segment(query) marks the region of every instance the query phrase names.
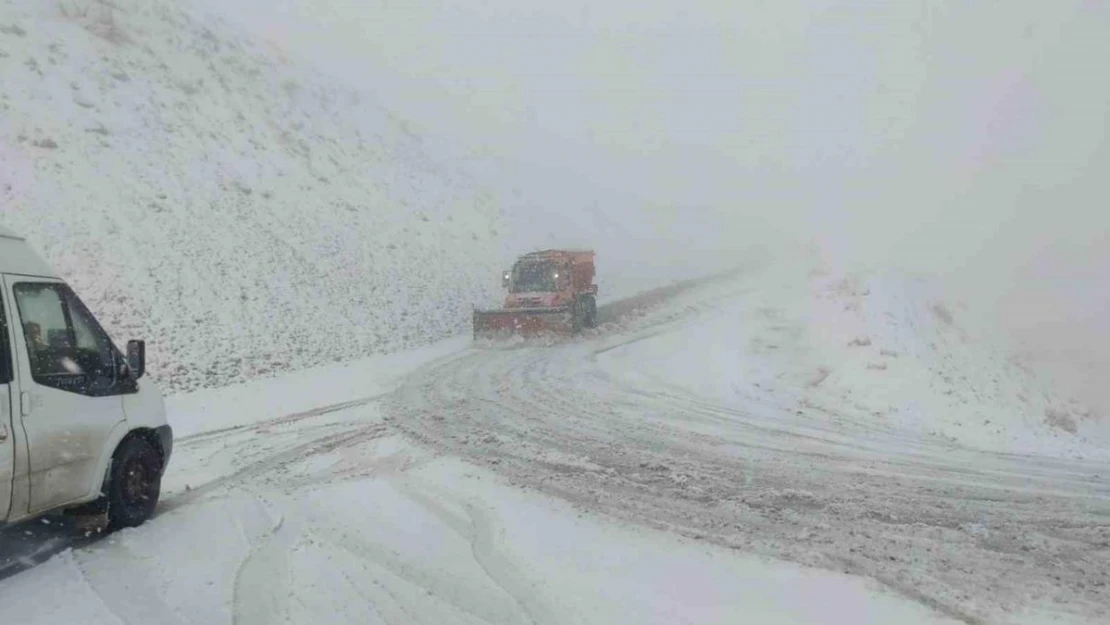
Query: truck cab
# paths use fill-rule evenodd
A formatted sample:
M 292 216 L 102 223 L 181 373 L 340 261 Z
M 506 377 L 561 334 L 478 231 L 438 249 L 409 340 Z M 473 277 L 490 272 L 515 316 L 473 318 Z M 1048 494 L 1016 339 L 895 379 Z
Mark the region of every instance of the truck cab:
M 501 335 L 573 334 L 596 326 L 598 286 L 593 283 L 595 276 L 595 253 L 591 251 L 545 250 L 526 254 L 518 258 L 513 267 L 502 274 L 502 285 L 507 291 L 502 310 L 474 310 L 474 338 L 493 337 Z
M 72 507 L 94 514 L 106 514 L 111 529 L 139 525 L 152 515 L 159 497 L 161 479 L 172 450 L 172 430 L 167 423 L 162 395 L 145 374 L 145 343 L 131 340 L 122 354 L 78 296 L 17 234 L 0 227 L 0 526 Z

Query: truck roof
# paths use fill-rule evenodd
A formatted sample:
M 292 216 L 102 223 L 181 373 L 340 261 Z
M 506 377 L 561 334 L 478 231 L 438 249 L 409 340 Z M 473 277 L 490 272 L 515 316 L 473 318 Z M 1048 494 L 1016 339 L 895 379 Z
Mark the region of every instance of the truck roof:
M 54 278 L 57 274 L 30 246 L 23 237 L 0 225 L 0 272 L 5 273 Z
M 592 262 L 596 252 L 589 250 L 543 250 L 521 255 L 517 262 L 561 260 L 569 260 L 572 262 Z

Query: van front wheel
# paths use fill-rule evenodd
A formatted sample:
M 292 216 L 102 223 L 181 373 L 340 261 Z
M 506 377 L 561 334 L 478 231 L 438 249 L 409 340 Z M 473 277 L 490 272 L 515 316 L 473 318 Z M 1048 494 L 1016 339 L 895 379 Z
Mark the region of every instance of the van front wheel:
M 108 486 L 108 510 L 109 530 L 116 530 L 128 527 L 137 527 L 151 517 L 156 507 L 159 498 L 162 467 L 161 457 L 151 444 L 142 437 L 136 436 L 124 441 L 117 449 L 113 457 Z

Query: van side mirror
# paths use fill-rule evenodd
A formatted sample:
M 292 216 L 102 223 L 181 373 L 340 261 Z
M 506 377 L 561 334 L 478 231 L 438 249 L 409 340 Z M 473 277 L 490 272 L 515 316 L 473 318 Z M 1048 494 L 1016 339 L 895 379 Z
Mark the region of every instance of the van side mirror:
M 145 341 L 139 340 L 130 340 L 127 344 L 127 353 L 126 357 L 128 366 L 134 379 L 138 380 L 143 377 L 145 370 Z

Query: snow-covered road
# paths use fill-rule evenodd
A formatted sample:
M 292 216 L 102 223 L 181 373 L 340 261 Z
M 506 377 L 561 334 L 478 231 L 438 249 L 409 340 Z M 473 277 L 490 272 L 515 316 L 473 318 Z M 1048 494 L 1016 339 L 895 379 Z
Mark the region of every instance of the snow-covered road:
M 733 325 L 786 351 L 803 332 L 786 312 L 773 315 L 760 283 L 741 276 L 664 290 L 634 303 L 657 303 L 646 312 L 625 301 L 607 308 L 609 324 L 593 335 L 560 344 L 473 346 L 458 340 L 413 353 L 175 399 L 170 405 L 179 439 L 158 517 L 146 525 L 90 544 L 69 543 L 56 531 L 21 543 L 22 527 L 0 549 L 0 622 L 45 623 L 828 623 L 1105 623 L 1110 597 L 1110 492 L 1103 463 L 1068 457 L 1007 454 L 972 447 L 817 402 L 772 394 L 757 401 L 698 386 L 732 387 L 722 355 Z
M 542 349 L 472 350 L 409 377 L 388 407 L 393 424 L 424 444 L 488 467 L 515 482 L 620 518 L 713 543 L 808 564 L 873 577 L 900 592 L 963 622 L 1104 622 L 1110 615 L 1110 490 L 1105 462 L 981 451 L 871 419 L 854 419 L 848 412 L 804 402 L 778 406 L 774 400 L 721 402 L 668 382 L 679 375 L 644 375 L 654 368 L 703 370 L 685 351 L 710 352 L 708 344 L 689 339 L 724 309 L 731 324 L 767 330 L 764 341 L 785 343 L 782 335 L 803 332 L 760 303 L 743 283 L 728 283 L 682 298 L 688 304 L 632 332 Z

